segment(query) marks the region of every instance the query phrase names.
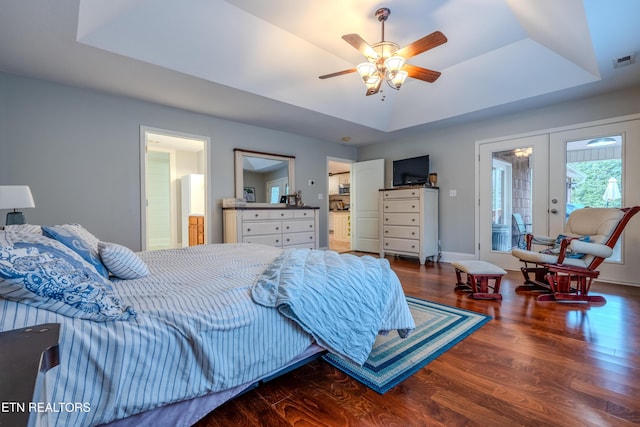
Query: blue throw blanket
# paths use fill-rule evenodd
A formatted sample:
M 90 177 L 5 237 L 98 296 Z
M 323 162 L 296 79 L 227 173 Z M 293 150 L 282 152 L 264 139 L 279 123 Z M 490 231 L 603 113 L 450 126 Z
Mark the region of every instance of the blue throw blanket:
M 352 360 L 361 365 L 367 360 L 377 334 L 396 329 L 401 337 L 406 337 L 415 326 L 398 278 L 391 269 L 387 260 L 364 256 L 360 257 L 348 254 L 341 254 L 331 251 L 290 249 L 282 253 L 262 274 L 252 288 L 252 297 L 256 303 L 270 307 L 275 307 L 285 316 L 293 320 L 314 337 L 318 343 L 332 352 Z

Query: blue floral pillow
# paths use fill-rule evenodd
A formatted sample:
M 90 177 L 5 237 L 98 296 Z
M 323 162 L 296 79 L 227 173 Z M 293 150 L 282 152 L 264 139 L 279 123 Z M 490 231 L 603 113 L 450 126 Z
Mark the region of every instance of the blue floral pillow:
M 77 254 L 59 242 L 41 235 L 7 231 L 1 231 L 0 236 L 0 296 L 36 307 L 56 312 L 65 316 L 82 318 L 97 321 L 125 320 L 136 317 L 136 312 L 130 307 L 126 307 L 113 293 L 110 282 L 101 276 Z
M 74 251 L 95 268 L 97 272 L 105 278 L 109 278 L 109 273 L 99 256 L 98 245 L 99 240 L 79 224 L 67 224 L 56 226 L 42 226 L 42 231 L 44 235 L 58 241 Z

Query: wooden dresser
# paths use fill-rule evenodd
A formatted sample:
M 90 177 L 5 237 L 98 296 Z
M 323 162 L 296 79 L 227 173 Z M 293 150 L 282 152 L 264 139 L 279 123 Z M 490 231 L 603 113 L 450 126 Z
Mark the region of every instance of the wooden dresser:
M 421 263 L 425 263 L 427 258 L 432 258 L 435 262 L 439 257 L 438 212 L 438 188 L 432 187 L 417 187 L 413 188 L 383 189 L 379 191 L 380 229 L 380 256 L 383 257 L 387 254 L 392 254 L 417 257 Z
M 249 207 L 241 208 L 223 208 L 224 243 L 257 243 L 286 248 L 301 248 L 318 249 L 318 234 L 319 208 L 253 208 Z

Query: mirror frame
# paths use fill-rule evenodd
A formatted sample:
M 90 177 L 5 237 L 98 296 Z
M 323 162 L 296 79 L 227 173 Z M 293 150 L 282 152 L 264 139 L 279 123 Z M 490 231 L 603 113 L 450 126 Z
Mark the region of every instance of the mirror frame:
M 240 149 L 234 149 L 235 157 L 235 195 L 236 199 L 244 200 L 243 169 L 243 159 L 245 156 L 250 157 L 255 157 L 274 160 L 288 161 L 288 183 L 290 191 L 295 191 L 295 156 L 281 155 L 255 151 Z M 287 203 L 265 203 L 258 202 L 247 204 L 247 206 L 256 207 L 286 207 Z

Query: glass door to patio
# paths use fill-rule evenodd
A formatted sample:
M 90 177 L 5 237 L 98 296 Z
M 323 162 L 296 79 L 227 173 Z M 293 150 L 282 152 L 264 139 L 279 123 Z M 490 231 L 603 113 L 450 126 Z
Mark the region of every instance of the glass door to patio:
M 533 231 L 535 224 L 536 233 L 547 233 L 548 169 L 548 137 L 544 135 L 530 137 L 483 144 L 479 147 L 480 161 L 480 194 L 479 207 L 480 211 L 479 244 L 480 259 L 508 268 L 519 268 L 520 263 L 510 255 L 512 247 L 525 247 L 525 234 Z

